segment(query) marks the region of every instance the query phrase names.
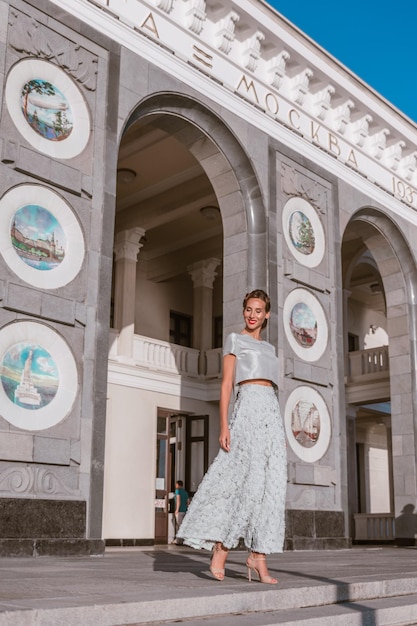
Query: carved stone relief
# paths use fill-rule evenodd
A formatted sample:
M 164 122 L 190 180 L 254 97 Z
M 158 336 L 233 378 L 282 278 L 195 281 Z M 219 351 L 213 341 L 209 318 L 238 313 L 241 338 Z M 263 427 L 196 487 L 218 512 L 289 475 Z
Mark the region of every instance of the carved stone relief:
M 0 473 L 0 496 L 4 497 L 12 495 L 25 496 L 34 495 L 44 497 L 75 497 L 79 496 L 78 490 L 73 489 L 66 485 L 56 472 L 48 468 L 31 466 L 23 467 L 9 467 Z
M 65 40 L 55 41 L 51 35 L 51 31 L 35 20 L 26 16 L 15 9 L 11 9 L 9 23 L 9 45 L 23 56 L 30 55 L 53 62 L 70 74 L 76 81 L 91 91 L 95 91 L 97 84 L 97 66 L 98 60 L 80 46 Z
M 327 210 L 327 190 L 323 186 L 309 178 L 289 165 L 281 163 L 281 188 L 283 192 L 289 196 L 299 196 L 310 202 L 320 213 L 325 214 Z

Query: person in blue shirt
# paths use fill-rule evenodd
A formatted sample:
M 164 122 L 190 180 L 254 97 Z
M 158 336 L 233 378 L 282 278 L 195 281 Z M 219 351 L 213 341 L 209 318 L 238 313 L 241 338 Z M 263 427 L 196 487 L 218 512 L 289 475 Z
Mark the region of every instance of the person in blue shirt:
M 175 496 L 175 509 L 174 513 L 175 519 L 176 532 L 178 532 L 188 507 L 189 497 L 188 492 L 184 489 L 182 480 L 178 480 L 176 483 Z M 175 538 L 173 542 L 180 545 L 184 542 L 182 540 Z

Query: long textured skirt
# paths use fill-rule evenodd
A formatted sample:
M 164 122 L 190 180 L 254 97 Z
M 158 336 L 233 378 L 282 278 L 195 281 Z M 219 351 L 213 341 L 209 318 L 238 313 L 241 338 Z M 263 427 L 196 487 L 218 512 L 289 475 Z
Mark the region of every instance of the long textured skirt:
M 242 538 L 247 548 L 256 552 L 268 554 L 282 552 L 285 533 L 285 506 L 287 475 L 287 465 L 284 429 L 276 393 L 273 387 L 251 384 L 246 384 L 239 387 L 230 422 L 231 443 L 229 453 L 221 449 L 209 468 L 192 500 L 177 536 L 194 548 L 211 550 L 215 542 L 222 542 L 226 548 L 236 547 Z

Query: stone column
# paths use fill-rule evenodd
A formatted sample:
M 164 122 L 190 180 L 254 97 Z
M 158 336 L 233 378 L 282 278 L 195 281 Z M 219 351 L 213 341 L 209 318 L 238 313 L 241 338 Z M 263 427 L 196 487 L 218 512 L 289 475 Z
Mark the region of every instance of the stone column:
M 187 270 L 190 274 L 193 282 L 194 290 L 193 321 L 193 347 L 200 350 L 199 359 L 199 374 L 205 374 L 206 368 L 206 362 L 205 351 L 212 348 L 212 330 L 213 308 L 213 286 L 214 280 L 217 274 L 215 270 L 221 262 L 218 258 L 210 258 L 195 263 L 188 266 Z
M 116 234 L 114 249 L 115 255 L 115 278 L 114 301 L 114 327 L 119 330 L 118 347 L 118 355 L 127 359 L 132 359 L 133 353 L 134 320 L 135 316 L 136 288 L 136 270 L 137 258 L 139 251 L 143 244 L 140 243 L 141 238 L 145 235 L 145 231 L 141 227 L 136 227 L 131 229 L 122 231 Z
M 351 538 L 354 539 L 355 526 L 354 519 L 354 514 L 358 512 L 357 465 L 356 442 L 356 423 L 357 407 L 353 405 L 346 405 L 346 412 L 347 440 L 347 467 L 348 497 L 349 523 L 349 533 Z
M 348 339 L 349 317 L 349 313 L 348 309 L 349 303 L 349 299 L 351 295 L 351 291 L 345 288 L 343 291 L 343 333 L 344 355 L 345 377 L 349 377 L 349 352 Z

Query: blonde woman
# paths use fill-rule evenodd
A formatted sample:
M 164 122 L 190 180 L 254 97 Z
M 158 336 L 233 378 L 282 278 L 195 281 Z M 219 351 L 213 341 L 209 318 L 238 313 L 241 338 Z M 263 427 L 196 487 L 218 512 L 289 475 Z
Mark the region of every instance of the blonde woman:
M 223 351 L 223 373 L 220 402 L 220 450 L 202 481 L 189 507 L 178 534 L 187 544 L 195 548 L 212 550 L 210 570 L 216 580 L 222 581 L 225 576 L 225 565 L 229 550 L 237 546 L 241 538 L 250 552 L 246 562 L 249 580 L 254 572 L 262 583 L 277 584 L 277 580 L 269 575 L 266 560 L 266 554 L 282 552 L 285 532 L 285 501 L 287 476 L 285 435 L 277 397 L 278 373 L 278 360 L 274 346 L 261 339 L 261 331 L 266 327 L 270 312 L 270 299 L 263 290 L 255 290 L 245 295 L 243 302 L 244 329 L 239 333 L 232 333 L 227 337 Z M 229 423 L 228 410 L 233 388 L 236 395 Z

